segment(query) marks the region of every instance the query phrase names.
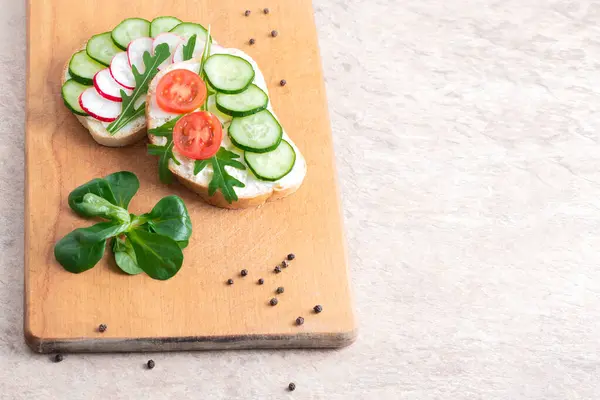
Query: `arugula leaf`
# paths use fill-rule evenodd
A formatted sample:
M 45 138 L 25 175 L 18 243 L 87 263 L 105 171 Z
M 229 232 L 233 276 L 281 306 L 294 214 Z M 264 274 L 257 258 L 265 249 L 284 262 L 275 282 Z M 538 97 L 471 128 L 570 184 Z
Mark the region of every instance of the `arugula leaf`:
M 115 236 L 113 240 L 113 245 L 112 249 L 115 257 L 115 261 L 118 267 L 124 272 L 131 275 L 135 275 L 144 272 L 138 265 L 134 250 L 129 239 L 126 235 Z
M 105 199 L 111 203 L 116 205 L 117 203 L 109 182 L 102 178 L 96 178 L 78 187 L 71 192 L 68 197 L 68 202 L 71 209 L 81 216 L 88 217 L 97 216 L 94 214 L 89 214 L 85 206 L 82 206 L 84 196 L 89 193 L 91 193 Z
M 196 160 L 194 166 L 194 175 L 196 175 L 202 171 L 205 167 L 211 163 L 211 159 L 205 159 L 203 160 Z
M 150 82 L 158 72 L 158 66 L 170 56 L 170 51 L 167 43 L 162 43 L 156 47 L 153 56 L 148 52 L 144 52 L 143 59 L 145 67 L 145 72 L 141 75 L 134 64 L 132 70 L 135 81 L 135 88 L 131 95 L 127 95 L 124 90 L 121 90 L 122 102 L 122 111 L 119 117 L 107 127 L 108 132 L 114 135 L 118 130 L 122 128 L 134 119 L 140 116 L 144 113 L 144 106 L 142 105 L 137 109 L 135 109 L 135 103 L 142 95 L 146 95 Z
M 151 129 L 147 132 L 156 136 L 166 137 L 167 141 L 165 145 L 158 145 L 148 144 L 148 154 L 152 155 L 159 156 L 159 177 L 162 182 L 168 184 L 172 183 L 172 174 L 168 167 L 169 167 L 169 161 L 174 160 L 175 164 L 180 165 L 180 163 L 175 157 L 172 150 L 174 145 L 172 137 L 173 129 L 179 119 L 183 117 L 183 114 L 170 121 L 156 128 Z
M 211 26 L 209 25 L 208 27 L 205 45 L 200 62 L 199 70 L 199 74 L 206 83 L 206 87 L 210 86 L 207 81 L 205 72 L 204 71 L 204 65 L 206 61 L 210 54 L 210 49 L 212 41 L 211 34 Z M 205 98 L 204 103 L 201 109 L 204 111 L 208 110 L 208 102 L 209 94 L 208 92 Z
M 185 205 L 182 199 L 175 195 L 171 195 L 163 198 L 157 203 L 150 213 L 145 214 L 149 226 L 153 232 L 166 236 L 178 242 L 188 240 L 192 233 L 192 223 Z
M 205 47 L 204 47 L 200 63 L 199 72 L 201 76 L 204 74 L 204 65 L 206 61 L 210 54 L 210 49 L 212 40 L 211 35 L 211 27 L 209 24 L 206 37 Z
M 120 233 L 127 226 L 113 221 L 109 222 L 102 222 L 87 228 L 80 228 L 71 232 L 64 237 L 55 245 L 54 254 L 57 261 L 68 271 L 74 273 L 80 273 L 90 269 L 95 266 L 104 254 L 106 242 L 106 239 Z
M 168 137 L 172 136 L 172 134 L 175 124 L 176 126 L 177 121 L 183 117 L 183 115 L 180 115 L 173 119 L 156 128 L 150 129 L 148 131 L 149 134 L 156 136 L 164 137 Z
M 183 262 L 183 254 L 178 244 L 171 238 L 142 230 L 136 229 L 128 233 L 137 260 L 138 266 L 153 279 L 162 280 L 168 279 L 175 275 L 181 267 Z
M 194 174 L 196 175 L 200 172 L 210 163 L 213 169 L 213 175 L 209 184 L 208 191 L 210 196 L 213 196 L 219 189 L 226 201 L 230 204 L 234 201 L 238 201 L 238 197 L 233 187 L 246 187 L 243 183 L 228 173 L 224 166 L 227 166 L 242 170 L 247 169 L 241 162 L 235 159 L 241 157 L 237 154 L 222 147 L 212 158 L 205 160 L 196 160 L 194 168 Z
M 152 155 L 159 156 L 159 177 L 162 182 L 168 184 L 172 183 L 172 174 L 169 168 L 169 161 L 172 160 L 178 165 L 180 164 L 179 161 L 175 157 L 172 150 L 174 145 L 172 138 L 170 138 L 165 146 L 151 145 L 153 144 L 148 145 L 148 154 Z
M 186 45 L 183 46 L 183 61 L 185 61 L 189 60 L 193 57 L 193 53 L 195 48 L 197 36 L 198 35 L 194 34 L 189 39 Z

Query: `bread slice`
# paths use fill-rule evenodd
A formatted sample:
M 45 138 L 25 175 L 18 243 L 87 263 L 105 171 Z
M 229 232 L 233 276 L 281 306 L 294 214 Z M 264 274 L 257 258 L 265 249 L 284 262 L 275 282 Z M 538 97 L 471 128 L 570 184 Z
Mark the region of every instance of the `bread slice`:
M 146 136 L 146 118 L 143 116 L 129 123 L 113 135 L 107 131 L 108 123 L 97 120 L 91 117 L 81 116 L 74 114 L 80 123 L 87 129 L 94 140 L 99 144 L 110 147 L 123 147 L 137 142 Z M 69 67 L 70 57 L 63 69 L 62 78 L 62 85 L 70 78 L 69 71 Z M 85 43 L 79 51 L 86 48 Z
M 234 188 L 239 200 L 229 204 L 219 190 L 211 197 L 208 192 L 208 186 L 212 176 L 212 169 L 210 165 L 205 168 L 196 176 L 193 172 L 195 160 L 185 157 L 173 150 L 174 155 L 181 165 L 178 165 L 171 160 L 169 164 L 169 169 L 183 185 L 195 192 L 205 201 L 210 204 L 218 207 L 234 209 L 257 207 L 268 201 L 272 201 L 283 198 L 293 193 L 301 186 L 307 171 L 306 161 L 298 148 L 284 131 L 283 138 L 290 143 L 296 153 L 296 162 L 291 172 L 277 182 L 265 182 L 256 178 L 249 169 L 241 170 L 230 167 L 225 167 L 230 174 L 245 184 L 244 188 Z M 156 104 L 156 90 L 158 83 L 163 76 L 174 69 L 186 69 L 199 73 L 199 60 L 190 60 L 172 65 L 159 72 L 150 84 L 146 104 L 146 117 L 149 130 L 160 126 L 179 115 L 162 111 Z M 255 71 L 254 83 L 268 94 L 268 89 L 264 78 L 255 61 L 242 51 L 235 49 L 228 49 L 212 44 L 211 49 L 211 54 L 232 54 L 243 58 L 251 63 Z M 239 160 L 245 164 L 243 157 L 243 151 L 235 147 L 225 132 L 221 146 L 240 155 Z M 216 115 L 226 127 L 231 118 L 217 110 L 214 103 L 214 95 L 209 99 L 209 110 Z M 149 135 L 150 143 L 160 145 L 165 143 L 165 138 Z M 268 109 L 275 115 L 269 102 Z

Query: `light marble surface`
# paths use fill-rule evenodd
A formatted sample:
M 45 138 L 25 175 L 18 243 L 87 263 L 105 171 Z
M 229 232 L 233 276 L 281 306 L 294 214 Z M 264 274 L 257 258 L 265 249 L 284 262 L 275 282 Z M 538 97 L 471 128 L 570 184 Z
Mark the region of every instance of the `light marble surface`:
M 600 396 L 600 1 L 504 0 L 337 1 L 315 0 L 315 15 L 319 30 L 341 186 L 360 337 L 353 346 L 339 351 L 265 351 L 153 354 L 157 368 L 147 372 L 142 366 L 150 355 L 72 355 L 59 365 L 28 351 L 22 340 L 23 154 L 25 13 L 23 1 L 1 0 L 0 5 L 0 225 L 5 231 L 0 240 L 0 397 L 5 399 L 591 399 Z M 284 390 L 290 380 L 299 387 L 292 395 Z

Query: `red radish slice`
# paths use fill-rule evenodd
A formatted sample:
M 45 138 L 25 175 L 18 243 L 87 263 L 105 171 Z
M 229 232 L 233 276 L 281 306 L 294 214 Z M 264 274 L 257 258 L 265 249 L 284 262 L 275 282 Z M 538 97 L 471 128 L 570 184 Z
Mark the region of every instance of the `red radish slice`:
M 183 46 L 187 44 L 187 40 L 183 43 L 179 44 L 173 53 L 172 60 L 173 63 L 178 63 L 183 61 Z M 203 40 L 197 40 L 193 51 L 192 58 L 200 58 L 202 55 L 203 50 L 204 52 L 205 43 Z
M 172 63 L 178 63 L 183 61 L 183 43 L 180 43 L 176 48 L 172 56 Z
M 121 103 L 108 100 L 101 96 L 94 87 L 90 87 L 83 92 L 79 98 L 79 103 L 82 109 L 93 118 L 103 122 L 112 122 L 119 116 L 122 110 Z
M 111 62 L 110 68 L 110 72 L 115 81 L 121 85 L 128 89 L 135 89 L 135 80 L 129 64 L 128 57 L 126 52 L 121 52 L 116 54 L 113 58 Z
M 164 33 L 158 35 L 154 40 L 153 45 L 153 52 L 157 46 L 163 43 L 167 43 L 169 47 L 170 53 L 172 56 L 175 50 L 178 45 L 184 42 L 184 39 L 180 36 L 173 33 L 168 32 Z M 172 62 L 172 57 L 168 57 L 158 68 L 159 70 L 171 64 Z
M 122 102 L 121 90 L 124 90 L 127 95 L 131 95 L 132 91 L 133 90 L 127 89 L 122 86 L 114 79 L 110 73 L 109 68 L 97 72 L 93 79 L 94 86 L 100 95 L 105 98 L 112 101 L 118 102 Z
M 131 67 L 135 66 L 140 74 L 143 74 L 145 71 L 145 65 L 143 61 L 143 56 L 145 52 L 149 52 L 151 56 L 153 53 L 153 39 L 148 37 L 144 37 L 133 40 L 128 46 L 127 51 L 129 63 Z

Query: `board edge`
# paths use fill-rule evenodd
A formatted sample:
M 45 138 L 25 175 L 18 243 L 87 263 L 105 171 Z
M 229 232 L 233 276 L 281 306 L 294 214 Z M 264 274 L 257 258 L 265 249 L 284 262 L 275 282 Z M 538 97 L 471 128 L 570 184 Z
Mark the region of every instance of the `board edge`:
M 357 328 L 351 330 L 337 333 L 313 333 L 282 335 L 242 335 L 220 336 L 199 336 L 148 338 L 95 338 L 63 339 L 41 338 L 25 328 L 25 341 L 32 351 L 39 353 L 52 353 L 56 352 L 75 353 L 130 352 L 157 352 L 211 350 L 270 349 L 332 349 L 346 347 L 354 343 L 358 335 Z

